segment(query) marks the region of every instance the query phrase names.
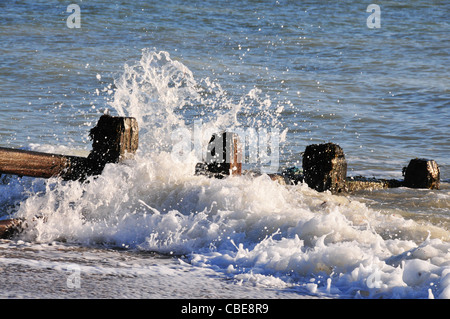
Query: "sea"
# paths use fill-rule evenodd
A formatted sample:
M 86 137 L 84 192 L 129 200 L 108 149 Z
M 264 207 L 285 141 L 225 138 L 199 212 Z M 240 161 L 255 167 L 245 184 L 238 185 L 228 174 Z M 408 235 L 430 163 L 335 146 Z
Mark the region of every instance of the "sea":
M 450 299 L 450 29 L 449 24 L 450 2 L 446 0 L 384 1 L 206 0 L 202 1 L 0 0 L 0 147 L 86 157 L 92 148 L 89 132 L 103 114 L 135 117 L 139 126 L 139 148 L 134 158 L 106 166 L 101 175 L 89 177 L 85 182 L 2 175 L 0 179 L 0 219 L 24 218 L 28 226 L 13 238 L 0 240 L 0 299 L 179 299 L 183 300 L 230 299 L 236 300 L 311 299 Z M 302 155 L 308 145 L 332 142 L 342 147 L 348 166 L 347 176 L 403 180 L 402 172 L 412 158 L 435 160 L 440 169 L 440 189 L 413 189 L 404 187 L 346 193 L 317 192 L 303 183 L 285 185 L 272 181 L 267 173 L 302 170 Z M 244 153 L 243 169 L 258 173 L 219 179 L 195 175 L 196 164 L 204 160 L 211 133 L 222 131 L 247 131 L 247 144 L 258 153 Z

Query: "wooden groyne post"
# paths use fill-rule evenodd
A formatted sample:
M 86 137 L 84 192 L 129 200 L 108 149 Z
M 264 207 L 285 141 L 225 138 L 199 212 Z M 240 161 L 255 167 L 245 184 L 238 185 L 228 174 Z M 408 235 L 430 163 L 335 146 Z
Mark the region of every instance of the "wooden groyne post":
M 342 148 L 335 144 L 330 143 L 324 144 L 314 144 L 306 147 L 303 157 L 303 169 L 304 181 L 310 187 L 319 191 L 324 191 L 328 190 L 333 193 L 350 192 L 361 190 L 383 189 L 401 187 L 439 189 L 440 177 L 440 172 L 437 164 L 434 160 L 424 159 L 414 159 L 410 160 L 409 165 L 403 169 L 404 180 L 368 178 L 360 176 L 354 177 L 347 177 L 347 165 Z
M 407 167 L 403 168 L 404 180 L 368 178 L 360 176 L 354 177 L 347 177 L 347 163 L 343 149 L 339 145 L 330 143 L 308 145 L 303 154 L 302 165 L 303 171 L 300 175 L 297 170 L 288 169 L 278 174 L 268 174 L 271 179 L 287 184 L 296 184 L 303 181 L 310 187 L 320 192 L 327 191 L 334 193 L 345 193 L 363 190 L 383 189 L 399 187 L 420 188 L 439 189 L 440 175 L 439 168 L 435 160 L 421 159 L 412 159 Z M 242 171 L 242 146 L 236 134 L 229 132 L 223 132 L 219 134 L 214 134 L 209 143 L 206 156 L 206 161 L 197 164 L 195 174 L 219 178 L 223 178 L 227 176 L 238 176 L 247 172 Z
M 96 126 L 92 128 L 89 135 L 92 141 L 92 150 L 87 157 L 68 156 L 64 155 L 4 148 L 0 148 L 0 174 L 8 174 L 44 178 L 58 177 L 67 180 L 78 180 L 83 181 L 89 176 L 101 174 L 106 164 L 111 163 L 117 163 L 123 160 L 133 157 L 138 148 L 139 136 L 138 138 L 139 130 L 136 119 L 131 117 L 115 117 L 107 115 L 102 115 L 99 120 Z M 6 238 L 10 237 L 22 227 L 23 221 L 18 219 L 0 220 L 0 238 Z
M 23 150 L 4 148 L 0 148 L 0 174 L 10 174 L 14 175 L 47 178 L 58 176 L 66 180 L 82 180 L 91 175 L 96 175 L 100 174 L 107 163 L 115 163 L 132 156 L 136 151 L 138 147 L 138 126 L 136 120 L 130 117 L 114 117 L 107 115 L 102 115 L 97 124 L 90 132 L 90 137 L 93 141 L 92 150 L 87 157 L 70 156 Z
M 408 165 L 408 166 L 404 168 L 404 181 L 403 183 L 405 187 L 416 188 L 420 188 L 439 189 L 440 185 L 440 170 L 438 164 L 433 160 L 416 158 L 411 160 Z
M 344 191 L 346 186 L 347 164 L 343 150 L 340 146 L 332 143 L 328 143 L 324 144 L 315 144 L 307 146 L 304 153 L 302 162 L 304 179 L 308 186 L 320 192 L 327 190 L 329 190 L 334 193 L 338 193 Z
M 240 140 L 237 134 L 230 132 L 223 132 L 219 133 L 213 134 L 208 144 L 206 155 L 206 161 L 196 164 L 195 175 L 206 175 L 217 178 L 223 178 L 227 176 L 238 176 L 242 174 L 242 152 Z

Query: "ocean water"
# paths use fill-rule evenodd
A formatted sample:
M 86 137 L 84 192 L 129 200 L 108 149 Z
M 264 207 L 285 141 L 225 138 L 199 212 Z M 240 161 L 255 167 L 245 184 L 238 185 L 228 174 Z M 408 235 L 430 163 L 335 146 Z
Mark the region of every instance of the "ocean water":
M 0 241 L 0 296 L 4 298 L 441 298 L 450 299 L 450 161 L 449 45 L 448 1 L 379 1 L 381 26 L 370 29 L 368 4 L 355 1 L 326 2 L 304 1 L 134 1 L 129 3 L 105 1 L 33 1 L 0 1 L 0 146 L 74 155 L 87 155 L 92 147 L 87 134 L 104 111 L 114 115 L 137 117 L 140 129 L 139 149 L 134 160 L 108 165 L 100 176 L 90 178 L 86 183 L 2 176 L 0 182 L 0 218 L 24 217 L 30 226 L 16 238 Z M 414 157 L 434 158 L 441 170 L 441 190 L 399 188 L 337 195 L 316 192 L 305 185 L 286 186 L 273 182 L 264 174 L 253 179 L 247 176 L 218 180 L 193 175 L 211 132 L 225 129 L 277 133 L 278 143 L 269 153 L 278 155 L 271 168 L 301 167 L 301 155 L 308 144 L 334 142 L 344 148 L 349 168 L 347 175 L 402 179 L 402 169 Z M 193 141 L 179 156 L 180 135 Z M 267 162 L 249 162 L 243 166 L 250 169 L 267 168 Z M 69 4 L 78 4 L 79 11 L 68 10 Z

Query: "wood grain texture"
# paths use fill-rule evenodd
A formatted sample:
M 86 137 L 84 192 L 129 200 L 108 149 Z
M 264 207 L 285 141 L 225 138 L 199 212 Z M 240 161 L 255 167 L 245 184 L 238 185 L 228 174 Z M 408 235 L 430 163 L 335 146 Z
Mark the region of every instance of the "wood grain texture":
M 69 161 L 67 157 L 61 155 L 12 149 L 0 148 L 0 173 L 7 174 L 13 174 L 23 176 L 27 176 L 49 178 L 58 175 L 68 167 Z
M 90 175 L 96 175 L 101 174 L 106 163 L 116 163 L 133 156 L 138 148 L 138 135 L 139 131 L 136 119 L 129 117 L 114 117 L 107 115 L 102 115 L 96 126 L 91 130 L 90 135 L 93 142 L 93 148 L 88 157 L 80 157 L 21 150 L 5 148 L 0 148 L 0 174 L 9 174 L 45 178 L 57 176 L 67 180 L 80 180 Z

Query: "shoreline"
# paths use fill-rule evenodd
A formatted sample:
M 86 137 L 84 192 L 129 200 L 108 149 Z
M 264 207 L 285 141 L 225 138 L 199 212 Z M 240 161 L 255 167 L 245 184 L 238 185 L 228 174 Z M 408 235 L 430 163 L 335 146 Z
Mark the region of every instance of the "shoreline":
M 297 289 L 282 289 L 259 287 L 248 284 L 240 284 L 209 268 L 196 267 L 181 261 L 175 257 L 162 257 L 147 253 L 134 254 L 126 251 L 71 246 L 58 244 L 50 245 L 24 243 L 20 241 L 0 240 L 0 299 L 184 299 L 321 299 L 321 297 L 302 293 Z M 79 282 L 73 279 L 79 275 Z

